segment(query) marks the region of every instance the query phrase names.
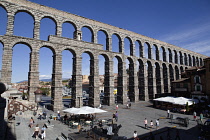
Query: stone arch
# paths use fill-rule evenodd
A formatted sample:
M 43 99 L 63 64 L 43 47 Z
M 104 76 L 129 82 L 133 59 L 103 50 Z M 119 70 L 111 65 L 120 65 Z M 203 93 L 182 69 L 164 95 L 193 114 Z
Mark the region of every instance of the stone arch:
M 164 93 L 168 93 L 168 89 L 169 91 L 168 86 L 168 69 L 165 63 L 162 64 L 163 72 L 163 79 L 164 89 Z
M 166 52 L 164 47 L 162 45 L 161 48 L 160 48 L 162 53 L 161 58 L 163 59 L 160 59 L 164 62 L 166 62 Z
M 157 62 L 155 62 L 155 72 L 156 82 L 156 86 L 157 94 L 161 94 L 161 77 L 160 68 L 160 64 Z
M 128 57 L 127 60 L 129 61 L 129 65 L 127 73 L 129 77 L 128 82 L 129 83 L 128 88 L 128 96 L 131 102 L 134 102 L 135 100 L 135 90 L 134 86 L 135 84 L 134 79 L 135 75 L 134 70 L 134 64 L 135 66 L 134 61 L 132 58 Z
M 179 64 L 183 65 L 183 56 L 181 51 L 179 51 L 179 60 L 180 60 Z
M 198 57 L 196 57 L 196 66 L 200 66 L 199 63 L 200 65 Z
M 192 66 L 192 59 L 190 54 L 188 54 L 188 62 L 189 66 Z
M 8 19 L 6 18 L 8 18 L 7 15 L 8 14 L 7 10 L 4 6 L 0 4 L 0 11 L 3 11 L 1 12 L 0 13 L 1 13 L 0 16 L 1 17 L 0 24 L 1 25 L 0 30 L 0 35 L 2 35 L 6 34 L 7 26 Z
M 173 62 L 173 57 L 172 52 L 170 48 L 168 48 L 168 56 L 169 54 L 168 58 L 169 58 L 168 62 L 171 63 Z
M 143 59 L 143 48 L 142 44 L 140 40 L 136 40 L 135 43 L 136 56 L 138 57 L 142 57 Z
M 124 54 L 129 56 L 133 56 L 133 43 L 132 43 L 132 40 L 130 39 L 130 37 L 126 37 L 124 38 Z M 129 49 L 127 50 L 127 49 Z M 128 51 L 128 52 L 127 52 Z
M 46 15 L 45 15 L 41 18 L 40 23 L 40 39 L 43 40 L 48 40 L 48 39 L 51 34 L 56 35 L 57 33 L 57 22 L 53 17 Z M 47 30 L 47 35 L 48 36 L 43 36 L 43 32 L 46 32 L 46 30 Z M 43 26 L 44 26 L 47 25 L 49 26 L 47 26 L 44 28 Z M 46 28 L 47 27 L 51 29 L 49 30 L 50 29 L 46 29 Z M 53 24 L 52 26 L 50 24 L 51 24 Z M 52 27 L 53 25 L 55 27 Z M 51 23 L 49 24 L 49 22 Z
M 184 55 L 184 65 L 188 65 L 188 63 L 186 62 L 188 62 L 187 58 L 187 54 L 185 52 Z
M 173 80 L 174 82 L 174 70 L 171 64 L 169 64 L 169 68 L 170 80 L 170 85 Z
M 12 45 L 13 47 L 18 44 L 23 44 L 29 47 L 31 52 L 33 49 L 31 45 L 31 44 L 28 43 L 28 42 L 20 40 L 21 41 L 13 42 L 12 41 Z
M 74 23 L 70 21 L 66 21 L 62 23 L 62 37 L 66 37 L 74 39 L 76 39 L 75 34 L 75 30 L 76 32 L 77 28 L 75 24 L 76 23 Z M 66 35 L 67 33 L 65 29 L 66 28 L 67 28 L 71 30 L 72 30 L 71 35 L 72 36 L 67 35 L 69 36 Z M 69 27 L 66 27 L 67 26 Z
M 122 104 L 123 104 L 123 61 L 121 57 L 117 55 L 113 56 L 116 58 L 118 62 L 118 67 L 117 65 L 118 69 L 117 82 L 117 93 L 116 102 Z
M 196 66 L 196 61 L 195 56 L 192 56 L 192 66 Z
M 181 73 L 185 71 L 184 70 L 183 66 L 180 66 L 180 71 Z
M 200 60 L 200 66 L 203 66 L 203 61 L 201 57 Z
M 98 42 L 96 43 L 101 44 L 103 45 L 103 50 L 107 50 L 108 52 L 109 48 L 109 44 L 108 35 L 106 31 L 102 29 L 100 29 L 99 31 L 98 29 L 97 36 L 97 40 Z M 104 35 L 105 39 L 103 38 Z M 100 34 L 101 32 L 102 34 Z M 103 36 L 101 35 L 103 34 Z
M 153 67 L 151 62 L 149 61 L 147 61 L 147 66 L 148 80 L 148 91 L 149 99 L 153 99 L 154 98 L 153 83 Z
M 139 66 L 138 75 L 138 81 L 139 85 L 138 83 L 139 89 L 139 100 L 145 100 L 145 95 L 146 97 L 145 92 L 145 81 L 144 76 L 145 72 L 144 69 L 145 65 L 144 67 L 144 62 L 140 59 L 138 59 Z
M 157 45 L 155 44 L 154 43 L 152 47 L 153 53 L 153 59 L 155 60 L 159 60 L 159 50 Z
M 151 46 L 148 42 L 145 42 L 144 44 L 144 48 L 145 58 L 152 59 Z
M 115 34 L 112 34 L 112 50 L 113 52 L 117 52 L 122 53 L 122 42 L 121 38 L 118 34 L 114 33 Z M 118 42 L 114 42 L 114 40 L 113 39 L 116 37 L 117 40 L 118 38 Z
M 176 50 L 174 50 L 174 61 L 177 65 L 178 63 L 178 55 Z
M 33 38 L 34 32 L 34 23 L 35 19 L 34 15 L 30 12 L 26 10 L 19 10 L 15 13 L 14 17 L 14 21 L 13 34 L 17 36 L 21 36 L 26 37 Z M 22 29 L 20 32 L 19 27 L 20 29 L 24 28 L 24 32 Z
M 180 73 L 179 72 L 178 66 L 176 64 L 175 69 L 175 77 L 177 81 L 179 78 Z
M 83 41 L 89 42 L 93 43 L 94 41 L 94 34 L 93 30 L 90 26 L 86 25 L 82 26 L 81 28 L 82 34 L 82 36 L 81 37 Z M 88 29 L 88 30 L 90 34 L 90 38 L 88 34 L 88 36 L 85 40 L 84 35 L 84 31 L 83 32 L 82 29 L 83 31 L 85 28 Z

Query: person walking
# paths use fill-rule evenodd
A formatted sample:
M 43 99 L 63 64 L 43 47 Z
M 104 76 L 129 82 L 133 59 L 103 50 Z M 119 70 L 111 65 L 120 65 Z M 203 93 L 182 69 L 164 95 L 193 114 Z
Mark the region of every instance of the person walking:
M 39 128 L 38 123 L 35 128 L 34 135 L 33 135 L 37 140 L 39 133 Z
M 150 127 L 153 128 L 153 121 L 151 119 L 150 123 Z
M 156 122 L 156 131 L 159 127 L 159 119 L 157 119 Z
M 147 128 L 147 121 L 146 117 L 144 121 L 145 127 L 146 130 Z
M 46 137 L 46 128 L 44 124 L 41 130 L 41 139 L 45 139 Z
M 118 120 L 118 112 L 116 110 L 115 117 L 116 123 Z
M 196 119 L 197 115 L 195 111 L 193 113 L 194 122 Z
M 170 110 L 168 108 L 167 113 L 167 118 L 171 117 L 170 116 Z
M 32 128 L 34 123 L 34 120 L 32 116 L 29 122 L 29 127 Z
M 133 138 L 134 136 L 134 140 L 139 140 L 138 136 L 137 131 L 134 131 Z
M 116 106 L 116 110 L 118 110 L 118 106 L 119 108 L 118 103 Z
M 200 115 L 200 119 L 202 123 L 203 121 L 203 115 L 201 111 Z

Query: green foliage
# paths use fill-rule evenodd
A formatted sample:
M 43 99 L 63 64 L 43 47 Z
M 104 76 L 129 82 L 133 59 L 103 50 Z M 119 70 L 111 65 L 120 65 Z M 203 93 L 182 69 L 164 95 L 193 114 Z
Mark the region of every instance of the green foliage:
M 40 90 L 41 90 L 43 95 L 49 95 L 50 93 L 50 89 L 48 88 L 40 88 Z

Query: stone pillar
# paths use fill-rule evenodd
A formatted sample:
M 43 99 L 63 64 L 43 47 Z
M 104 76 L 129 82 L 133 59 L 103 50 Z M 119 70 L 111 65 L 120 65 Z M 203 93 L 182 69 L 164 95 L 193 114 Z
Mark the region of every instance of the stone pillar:
M 28 76 L 28 86 L 29 84 L 28 89 L 29 101 L 30 101 L 34 102 L 35 100 L 35 96 L 34 92 L 36 91 L 39 86 L 39 71 L 38 73 L 39 69 L 39 53 L 34 51 L 32 53 L 31 51 L 30 58 L 30 66 Z
M 123 100 L 123 104 L 126 104 L 127 102 L 127 77 L 126 66 L 126 62 L 123 62 L 122 64 L 123 68 L 122 73 L 122 85 L 123 83 L 122 87 L 123 91 L 123 97 L 122 95 Z
M 4 44 L 3 52 L 2 63 L 1 78 L 1 82 L 8 84 L 12 83 L 11 82 L 12 70 L 12 56 L 13 52 L 12 47 L 8 46 L 10 45 Z
M 167 75 L 168 73 L 167 77 L 168 89 L 168 93 L 171 93 L 171 87 L 170 84 L 171 86 L 170 77 L 170 71 L 169 73 L 170 70 L 168 66 L 167 67 Z
M 57 26 L 56 31 L 56 35 L 60 37 L 62 36 L 62 27 L 61 23 L 58 23 Z
M 94 102 L 94 107 L 98 107 L 100 103 L 100 97 L 99 82 L 99 70 L 98 66 L 99 62 L 98 64 L 98 59 L 94 59 L 93 62 L 94 60 L 94 91 L 93 89 L 94 93 L 94 100 L 93 98 Z
M 6 34 L 9 35 L 13 35 L 14 27 L 14 14 L 12 13 L 8 13 L 8 18 L 7 25 L 7 29 Z
M 105 92 L 104 99 L 104 103 L 107 105 L 114 105 L 115 103 L 115 98 L 113 93 L 114 89 L 114 82 L 113 67 L 113 61 L 105 61 L 105 70 L 104 85 L 104 94 Z
M 148 72 L 146 67 L 144 63 L 144 80 L 145 84 L 144 82 L 145 88 L 145 99 L 143 100 L 148 101 L 149 101 L 148 88 Z
M 160 67 L 160 77 L 161 81 L 160 79 L 161 85 L 161 93 L 164 93 L 164 87 L 163 74 L 163 69 L 164 68 Z
M 134 56 L 135 52 L 135 46 L 134 48 L 135 44 L 131 43 L 130 44 L 130 56 Z
M 91 40 L 92 43 L 98 43 L 97 36 L 97 32 L 93 32 Z
M 157 95 L 157 91 L 156 78 L 156 71 L 154 66 L 152 66 L 153 76 L 153 98 L 155 98 L 156 93 Z
M 78 40 L 82 40 L 82 31 L 78 30 L 77 30 L 75 31 L 74 32 L 74 39 Z
M 54 105 L 53 108 L 54 111 L 62 110 L 63 109 L 62 96 L 62 69 L 61 71 L 62 67 L 62 55 L 60 54 L 54 54 L 53 59 L 53 65 L 52 82 L 52 88 L 51 86 L 52 90 L 50 91 L 52 91 L 51 95 L 52 99 L 52 104 Z
M 83 105 L 82 94 L 82 75 L 81 70 L 82 58 L 80 57 L 74 57 L 73 60 L 73 64 L 72 79 L 72 98 L 71 107 L 79 107 Z
M 112 38 L 108 37 L 107 39 L 106 37 L 106 50 L 110 51 L 111 53 L 112 49 Z
M 124 41 L 121 40 L 119 44 L 119 52 L 124 54 Z
M 35 19 L 34 25 L 34 29 L 33 38 L 36 39 L 40 39 L 40 21 L 38 20 L 37 22 Z

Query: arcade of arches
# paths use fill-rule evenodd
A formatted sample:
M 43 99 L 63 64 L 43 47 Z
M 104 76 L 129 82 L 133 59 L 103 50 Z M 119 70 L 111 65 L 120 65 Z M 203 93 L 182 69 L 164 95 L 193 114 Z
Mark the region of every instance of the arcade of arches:
M 89 103 L 90 106 L 97 106 L 100 104 L 99 89 L 99 64 L 98 56 L 101 55 L 104 57 L 104 82 L 105 104 L 110 105 L 115 104 L 115 98 L 113 94 L 114 84 L 113 60 L 115 57 L 118 62 L 117 69 L 118 69 L 117 88 L 117 102 L 122 104 L 126 103 L 128 98 L 133 102 L 136 102 L 140 100 L 146 100 L 153 99 L 156 94 L 171 92 L 170 86 L 172 81 L 180 78 L 180 73 L 185 69 L 192 66 L 202 66 L 206 56 L 154 39 L 126 30 L 106 24 L 58 10 L 24 0 L 0 0 L 0 7 L 4 9 L 7 18 L 7 22 L 4 35 L 0 35 L 0 41 L 3 47 L 3 51 L 1 77 L 1 81 L 9 84 L 11 83 L 12 63 L 12 57 L 13 47 L 17 44 L 26 44 L 30 49 L 30 60 L 28 78 L 28 92 L 30 101 L 34 101 L 35 98 L 34 93 L 39 85 L 39 54 L 40 48 L 45 47 L 50 48 L 53 53 L 53 61 L 52 80 L 51 91 L 53 100 L 54 110 L 59 110 L 63 108 L 62 99 L 62 50 L 68 50 L 73 54 L 72 73 L 72 106 L 78 107 L 80 102 L 82 102 L 82 88 L 82 74 L 81 72 L 82 54 L 87 53 L 90 57 L 89 93 L 90 98 Z M 20 12 L 24 12 L 31 16 L 33 21 L 32 37 L 27 37 L 19 36 L 14 34 L 16 16 Z M 40 24 L 44 18 L 48 18 L 55 23 L 55 30 L 54 35 L 48 35 L 48 40 L 40 40 L 41 33 Z M 73 26 L 72 38 L 62 36 L 64 31 L 63 25 L 70 24 Z M 98 32 L 104 33 L 105 39 L 105 46 L 98 44 Z M 88 40 L 84 40 L 83 35 L 83 27 L 89 30 L 91 35 Z M 119 40 L 114 44 L 113 38 Z M 129 63 L 126 71 L 126 60 Z

